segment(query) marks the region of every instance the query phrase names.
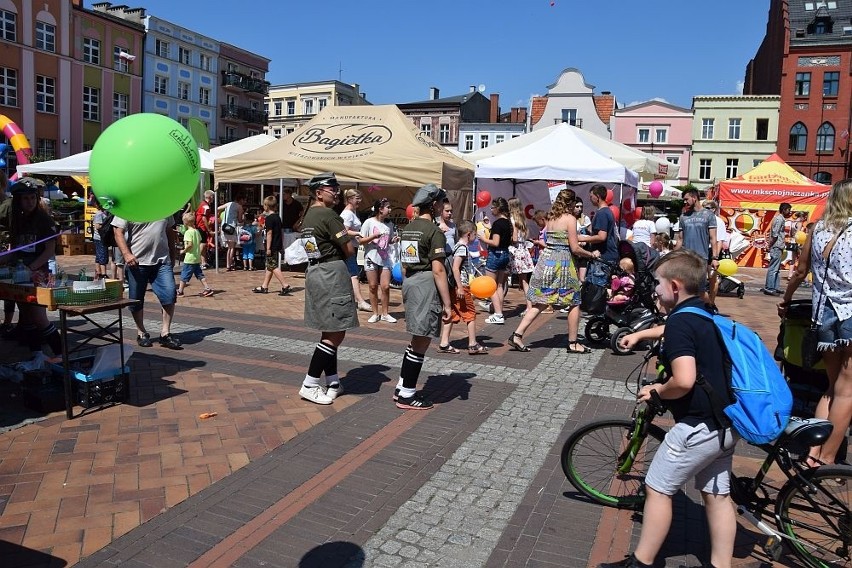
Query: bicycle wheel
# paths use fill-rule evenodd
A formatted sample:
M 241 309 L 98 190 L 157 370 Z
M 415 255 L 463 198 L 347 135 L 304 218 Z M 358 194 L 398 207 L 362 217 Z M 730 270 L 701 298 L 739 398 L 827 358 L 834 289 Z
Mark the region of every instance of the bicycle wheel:
M 852 494 L 852 468 L 845 466 L 823 466 L 804 474 L 811 484 L 804 488 L 798 487 L 792 480 L 785 483 L 778 496 L 775 510 L 778 527 L 782 533 L 790 537 L 788 541 L 794 553 L 810 567 L 821 568 L 852 567 L 852 512 L 849 507 Z
M 640 509 L 644 502 L 644 480 L 648 467 L 666 434 L 662 429 L 654 425 L 650 426 L 646 440 L 638 450 L 629 473 L 619 473 L 617 469 L 620 456 L 627 447 L 633 427 L 633 420 L 613 418 L 600 420 L 584 425 L 571 434 L 562 449 L 561 458 L 562 469 L 570 483 L 579 491 L 601 505 L 625 509 Z

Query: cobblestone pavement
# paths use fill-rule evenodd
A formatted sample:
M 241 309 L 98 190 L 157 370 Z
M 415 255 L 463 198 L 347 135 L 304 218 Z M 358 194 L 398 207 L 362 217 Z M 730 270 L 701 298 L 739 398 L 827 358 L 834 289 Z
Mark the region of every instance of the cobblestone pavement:
M 635 542 L 640 525 L 635 514 L 604 509 L 581 499 L 562 475 L 558 455 L 565 438 L 581 422 L 606 415 L 627 416 L 633 403 L 623 381 L 640 356 L 617 357 L 599 348 L 587 356 L 565 353 L 565 315 L 541 316 L 526 334 L 532 353 L 509 352 L 503 344 L 517 319 L 519 292 L 511 290 L 506 326 L 479 324 L 481 338 L 492 350 L 486 358 L 428 353 L 419 384 L 438 402 L 430 412 L 402 412 L 389 402 L 407 339 L 398 292 L 392 292 L 390 312 L 401 319 L 397 324 L 366 324 L 366 313 L 338 352 L 346 395 L 327 408 L 300 401 L 297 391 L 318 335 L 302 326 L 303 278 L 288 274 L 295 291 L 290 297 L 249 293 L 262 273 L 213 273 L 208 275 L 217 293 L 213 298 L 182 297 L 172 331 L 184 339 L 185 350 L 140 349 L 133 355 L 130 403 L 93 411 L 67 422 L 63 413 L 0 435 L 0 553 L 20 566 L 64 562 L 81 566 L 449 566 L 588 566 L 623 556 Z M 660 558 L 659 566 L 698 566 L 708 557 L 703 511 L 691 489 L 676 499 L 676 523 Z M 720 298 L 720 310 L 752 326 L 770 341 L 778 331 L 773 299 L 756 293 L 762 274 L 742 274 L 750 289 L 746 299 Z M 771 566 L 760 550 L 761 537 L 744 525 L 738 536 L 737 566 Z M 741 447 L 735 466 L 751 472 L 756 466 L 756 455 Z M 149 294 L 146 325 L 154 338 L 159 326 L 155 301 Z M 465 347 L 462 331 L 452 334 L 457 348 Z M 218 414 L 207 421 L 197 417 L 209 410 Z M 74 257 L 65 259 L 67 269 L 74 269 Z M 780 565 L 795 565 L 786 557 Z

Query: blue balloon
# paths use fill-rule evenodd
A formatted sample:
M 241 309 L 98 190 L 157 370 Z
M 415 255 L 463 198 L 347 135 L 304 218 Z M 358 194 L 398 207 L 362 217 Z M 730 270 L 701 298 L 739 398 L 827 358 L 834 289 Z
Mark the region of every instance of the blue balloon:
M 392 271 L 392 278 L 397 281 L 403 281 L 403 275 L 401 263 L 398 262 L 393 266 Z

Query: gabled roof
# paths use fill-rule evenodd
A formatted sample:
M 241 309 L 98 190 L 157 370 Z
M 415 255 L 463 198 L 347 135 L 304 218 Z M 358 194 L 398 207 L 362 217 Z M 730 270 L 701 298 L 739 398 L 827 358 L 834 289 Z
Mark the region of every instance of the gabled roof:
M 617 109 L 619 113 L 626 111 L 632 111 L 651 106 L 660 106 L 679 112 L 686 114 L 692 113 L 690 109 L 681 107 L 661 100 L 650 100 Z
M 537 124 L 542 117 L 544 113 L 547 103 L 548 99 L 544 96 L 537 96 L 532 98 L 531 105 L 531 124 L 533 125 Z
M 595 95 L 593 99 L 598 116 L 605 125 L 609 125 L 611 117 L 615 108 L 615 97 L 611 94 L 604 94 L 600 95 Z
M 470 92 L 460 95 L 439 98 L 407 103 L 400 103 L 396 106 L 414 106 L 437 105 L 461 105 L 477 95 L 485 98 L 482 94 L 477 91 L 472 93 Z

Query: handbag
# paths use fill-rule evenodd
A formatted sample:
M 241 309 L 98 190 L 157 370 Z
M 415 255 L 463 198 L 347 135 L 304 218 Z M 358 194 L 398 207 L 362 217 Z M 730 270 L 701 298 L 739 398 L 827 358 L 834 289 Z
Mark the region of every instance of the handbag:
M 819 340 L 818 337 L 818 330 L 819 326 L 815 317 L 812 316 L 811 323 L 809 327 L 803 336 L 801 348 L 802 366 L 806 369 L 811 369 L 819 363 L 822 357 L 822 353 L 818 349 Z M 827 276 L 830 263 L 831 254 L 836 243 L 839 238 L 852 224 L 851 222 L 829 242 L 822 254 L 825 261 L 825 267 L 823 275 L 823 282 L 824 283 Z M 817 303 L 815 313 L 821 313 L 824 294 L 825 289 L 823 284 Z M 811 253 L 813 253 L 813 241 L 811 247 Z
M 233 225 L 229 223 L 223 223 L 222 228 L 222 232 L 227 235 L 234 235 L 236 232 L 236 227 Z

